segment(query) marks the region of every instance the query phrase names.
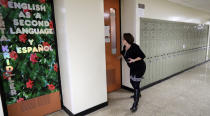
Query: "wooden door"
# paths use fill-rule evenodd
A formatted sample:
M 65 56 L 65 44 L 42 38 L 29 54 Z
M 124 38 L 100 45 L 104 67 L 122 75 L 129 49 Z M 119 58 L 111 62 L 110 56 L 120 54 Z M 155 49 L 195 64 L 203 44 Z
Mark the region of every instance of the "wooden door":
M 105 34 L 106 44 L 105 42 L 106 50 L 106 64 L 107 80 L 108 92 L 111 92 L 117 90 L 121 88 L 121 68 L 120 59 L 117 57 L 120 56 L 120 16 L 120 0 L 104 0 L 104 12 L 105 30 Z

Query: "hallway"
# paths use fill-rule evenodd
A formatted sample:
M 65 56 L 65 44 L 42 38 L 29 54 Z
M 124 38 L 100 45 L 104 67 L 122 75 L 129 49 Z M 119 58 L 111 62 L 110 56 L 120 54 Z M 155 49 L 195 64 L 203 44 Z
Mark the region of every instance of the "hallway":
M 109 105 L 106 107 L 90 114 L 87 116 L 131 116 L 129 115 L 136 116 L 209 116 L 210 112 L 210 90 L 209 92 L 210 84 L 210 62 L 206 63 L 189 70 L 161 83 L 151 87 L 142 91 L 142 98 L 140 99 L 139 108 L 136 113 L 131 113 L 129 110 L 132 104 L 132 99 L 128 97 L 132 94 L 127 91 L 122 89 L 116 92 L 111 93 L 108 97 L 109 99 Z M 66 114 L 62 111 L 49 115 L 50 116 L 66 116 Z

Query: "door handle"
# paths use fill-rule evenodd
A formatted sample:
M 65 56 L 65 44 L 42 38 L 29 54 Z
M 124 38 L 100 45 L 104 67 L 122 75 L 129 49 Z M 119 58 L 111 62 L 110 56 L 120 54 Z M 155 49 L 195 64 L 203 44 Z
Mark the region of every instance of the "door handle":
M 116 55 L 117 53 L 117 48 L 116 33 L 116 10 L 114 8 L 110 8 L 110 15 L 111 29 L 111 50 L 113 55 Z

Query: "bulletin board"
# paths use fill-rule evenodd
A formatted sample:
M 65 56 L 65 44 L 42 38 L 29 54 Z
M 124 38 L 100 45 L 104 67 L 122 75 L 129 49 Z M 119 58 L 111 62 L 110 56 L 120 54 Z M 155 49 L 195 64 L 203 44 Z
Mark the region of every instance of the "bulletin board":
M 52 0 L 0 0 L 0 67 L 1 74 L 0 72 L 1 87 L 4 93 L 2 93 L 7 110 L 9 116 L 37 116 L 47 114 L 61 109 L 60 87 L 59 74 L 57 47 L 54 17 L 53 5 Z

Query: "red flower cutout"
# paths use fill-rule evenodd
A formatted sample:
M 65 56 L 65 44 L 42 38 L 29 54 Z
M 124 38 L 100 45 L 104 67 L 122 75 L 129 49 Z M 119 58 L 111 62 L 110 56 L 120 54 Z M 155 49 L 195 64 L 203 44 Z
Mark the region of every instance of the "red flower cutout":
M 53 22 L 52 21 L 48 22 L 50 23 L 50 28 L 53 29 Z
M 29 78 L 29 80 L 26 84 L 26 87 L 32 89 L 33 84 L 33 80 L 32 82 Z
M 39 0 L 41 4 L 42 3 L 45 3 L 47 1 L 45 0 Z
M 54 90 L 55 88 L 56 87 L 52 84 L 48 85 L 48 87 L 49 90 Z
M 5 7 L 8 8 L 8 0 L 0 0 L 0 4 Z
M 38 56 L 36 54 L 35 52 L 35 54 L 31 54 L 30 57 L 30 61 L 34 64 L 39 61 L 37 61 Z
M 19 35 L 19 41 L 23 42 L 24 43 L 25 43 L 27 39 L 27 35 L 25 34 L 21 34 L 23 35 Z
M 54 71 L 58 72 L 58 64 L 54 64 Z
M 25 13 L 31 11 L 28 9 L 24 9 L 23 12 Z
M 13 52 L 10 52 L 10 57 L 15 60 L 19 57 L 18 56 L 16 52 L 15 51 L 11 51 Z
M 49 46 L 51 45 L 47 42 L 43 42 L 43 44 L 42 42 L 43 46 Z
M 11 74 L 11 72 L 4 72 L 3 75 L 3 79 L 7 79 L 12 76 L 10 76 Z
M 24 101 L 24 98 L 19 98 L 17 101 L 17 103 Z

